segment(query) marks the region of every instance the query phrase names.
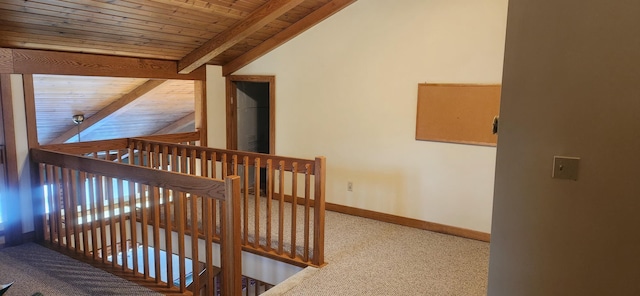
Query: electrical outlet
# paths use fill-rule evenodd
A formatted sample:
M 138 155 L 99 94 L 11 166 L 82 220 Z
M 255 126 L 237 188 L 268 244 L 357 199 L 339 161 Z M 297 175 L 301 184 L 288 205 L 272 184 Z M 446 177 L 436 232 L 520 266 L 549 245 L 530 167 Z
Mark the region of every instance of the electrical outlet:
M 347 185 L 347 190 L 349 191 L 353 191 L 353 182 L 349 181 Z

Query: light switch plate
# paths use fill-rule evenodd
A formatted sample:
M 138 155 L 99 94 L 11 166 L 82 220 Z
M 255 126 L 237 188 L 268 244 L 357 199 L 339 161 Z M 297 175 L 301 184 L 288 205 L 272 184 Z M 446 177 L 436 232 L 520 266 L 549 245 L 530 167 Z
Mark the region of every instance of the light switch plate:
M 554 156 L 552 178 L 560 179 L 577 180 L 578 178 L 579 163 L 580 159 L 579 157 Z

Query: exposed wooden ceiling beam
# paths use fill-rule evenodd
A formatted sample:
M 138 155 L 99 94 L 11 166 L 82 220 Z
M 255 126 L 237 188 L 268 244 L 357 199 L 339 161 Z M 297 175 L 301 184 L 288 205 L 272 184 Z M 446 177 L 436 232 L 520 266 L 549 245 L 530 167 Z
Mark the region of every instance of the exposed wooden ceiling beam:
M 80 131 L 84 131 L 95 125 L 104 119 L 112 115 L 117 111 L 122 109 L 153 89 L 165 82 L 167 80 L 149 80 L 142 84 L 135 89 L 119 98 L 93 115 L 86 118 L 80 125 Z M 76 126 L 66 131 L 56 138 L 49 142 L 49 144 L 54 144 L 63 143 L 77 135 L 78 129 Z
M 161 129 L 154 133 L 154 135 L 165 134 L 169 134 L 177 132 L 181 130 L 187 126 L 194 123 L 195 121 L 195 112 L 194 112 L 187 115 L 167 126 Z
M 12 49 L 0 48 L 0 73 L 4 73 L 7 74 L 12 73 L 14 72 L 13 67 L 13 58 Z
M 247 18 L 236 25 L 221 33 L 184 57 L 178 63 L 178 67 L 179 73 L 184 74 L 189 73 L 203 65 L 213 58 L 265 26 L 285 13 L 303 2 L 305 0 L 271 0 L 250 14 Z
M 205 80 L 205 71 L 204 67 L 185 75 L 177 73 L 178 66 L 177 61 L 158 60 L 150 59 L 126 57 L 108 56 L 91 54 L 19 49 L 12 49 L 0 48 L 0 67 L 2 67 L 2 57 L 7 51 L 11 53 L 12 65 L 12 73 L 19 74 L 44 74 L 67 75 L 96 76 L 121 77 L 144 78 L 199 80 Z
M 333 0 L 287 28 L 269 39 L 263 42 L 249 51 L 226 64 L 222 68 L 223 76 L 227 76 L 243 67 L 293 38 L 327 18 L 356 1 L 357 0 Z

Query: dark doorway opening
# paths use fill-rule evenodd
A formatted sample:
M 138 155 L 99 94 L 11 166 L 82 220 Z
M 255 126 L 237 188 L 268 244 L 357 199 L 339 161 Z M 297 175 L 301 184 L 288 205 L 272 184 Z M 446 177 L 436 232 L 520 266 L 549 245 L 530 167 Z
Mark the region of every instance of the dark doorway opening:
M 275 154 L 275 125 L 274 121 L 275 107 L 275 78 L 271 76 L 228 76 L 227 81 L 227 149 L 270 154 Z M 260 171 L 260 188 L 266 188 L 266 171 L 263 167 Z M 254 172 L 249 171 L 249 184 L 253 187 L 255 177 Z

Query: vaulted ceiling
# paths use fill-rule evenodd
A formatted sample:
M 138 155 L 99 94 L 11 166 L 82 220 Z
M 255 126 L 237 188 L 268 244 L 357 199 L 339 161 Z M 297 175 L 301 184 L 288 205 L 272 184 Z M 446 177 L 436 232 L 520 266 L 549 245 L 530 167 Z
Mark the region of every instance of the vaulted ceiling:
M 38 50 L 172 61 L 176 63 L 176 72 L 183 74 L 191 73 L 206 64 L 222 66 L 224 76 L 232 73 L 345 7 L 356 0 L 0 0 L 0 48 Z M 187 121 L 193 117 L 194 87 L 191 81 L 108 78 L 94 78 L 52 75 L 35 75 L 33 79 L 38 123 L 38 133 L 41 144 L 74 140 L 72 114 L 83 113 L 88 118 L 81 139 L 87 140 L 126 136 L 121 132 L 114 134 L 113 129 L 129 130 L 131 135 L 138 135 L 179 130 L 188 126 Z M 20 63 L 14 56 L 13 63 Z M 47 72 L 41 74 L 65 74 Z

